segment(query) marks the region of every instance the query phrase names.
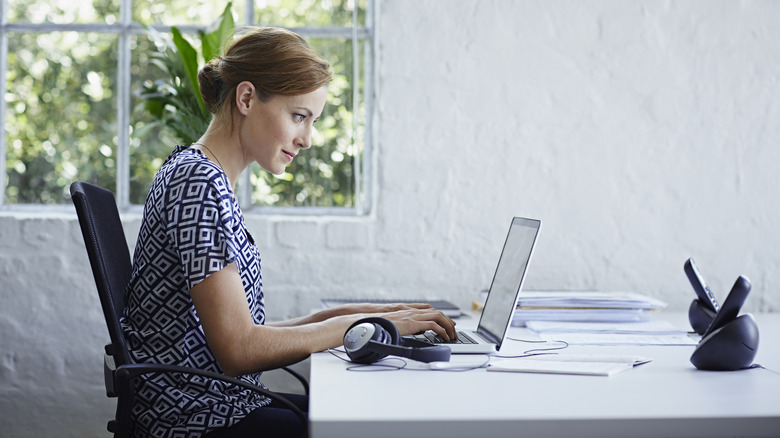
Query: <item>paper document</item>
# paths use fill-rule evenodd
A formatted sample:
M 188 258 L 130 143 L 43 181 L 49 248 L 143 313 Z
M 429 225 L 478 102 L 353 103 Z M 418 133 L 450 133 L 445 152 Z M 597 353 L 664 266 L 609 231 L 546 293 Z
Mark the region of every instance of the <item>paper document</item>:
M 561 321 L 526 321 L 526 327 L 535 332 L 543 339 L 549 341 L 562 341 L 570 344 L 611 345 L 696 345 L 699 340 L 699 336 L 692 336 L 686 331 L 677 328 L 667 321 L 661 320 L 624 323 L 569 322 Z
M 536 332 L 595 333 L 622 334 L 662 334 L 687 335 L 687 331 L 677 328 L 667 321 L 663 320 L 654 320 L 652 321 L 645 321 L 626 323 L 574 322 L 558 321 L 529 321 L 525 324 L 527 328 Z
M 649 320 L 652 310 L 640 309 L 617 309 L 611 308 L 607 309 L 595 308 L 572 309 L 564 308 L 517 308 L 514 313 L 512 321 L 512 326 L 524 326 L 527 321 L 562 321 L 585 322 L 636 322 Z
M 546 332 L 539 335 L 543 340 L 550 341 L 562 341 L 572 345 L 694 345 L 698 344 L 698 338 L 686 334 L 674 335 L 640 334 L 619 334 L 597 333 L 560 333 Z
M 638 365 L 650 362 L 652 360 L 643 356 L 606 354 L 585 353 L 581 354 L 549 354 L 533 356 L 529 357 L 530 359 L 542 361 L 575 362 L 596 362 L 619 363 L 625 363 L 634 365 Z
M 548 360 L 530 359 L 523 358 L 519 359 L 503 359 L 492 361 L 487 370 L 492 371 L 556 374 L 587 375 L 600 376 L 610 376 L 629 369 L 633 368 L 633 363 L 609 362 L 577 362 Z

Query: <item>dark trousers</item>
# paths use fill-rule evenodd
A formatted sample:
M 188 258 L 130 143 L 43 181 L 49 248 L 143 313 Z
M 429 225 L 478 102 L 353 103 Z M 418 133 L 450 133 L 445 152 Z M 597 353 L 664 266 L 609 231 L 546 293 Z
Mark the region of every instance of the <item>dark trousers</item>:
M 265 437 L 284 438 L 301 438 L 309 425 L 302 424 L 300 418 L 280 403 L 273 400 L 270 405 L 256 409 L 234 425 L 228 428 L 213 431 L 207 434 L 204 438 L 242 438 L 246 437 L 259 438 Z M 308 413 L 308 396 L 297 394 L 280 394 L 289 400 L 305 413 Z

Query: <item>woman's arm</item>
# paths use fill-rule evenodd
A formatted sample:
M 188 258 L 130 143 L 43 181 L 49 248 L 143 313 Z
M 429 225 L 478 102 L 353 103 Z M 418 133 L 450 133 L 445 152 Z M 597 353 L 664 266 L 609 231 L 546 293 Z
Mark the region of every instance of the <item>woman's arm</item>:
M 394 306 L 358 306 L 329 309 L 286 323 L 271 325 L 255 325 L 251 317 L 240 275 L 233 263 L 218 271 L 191 289 L 191 295 L 205 334 L 208 344 L 224 372 L 228 375 L 233 376 L 281 367 L 295 363 L 315 352 L 342 345 L 344 333 L 353 322 L 366 316 L 380 316 L 391 320 L 403 335 L 429 330 L 433 330 L 446 339 L 455 337 L 453 320 L 429 306 L 398 305 Z
M 327 308 L 301 317 L 282 321 L 270 322 L 266 322 L 267 325 L 283 327 L 287 327 L 317 322 L 321 322 L 337 316 L 371 313 L 388 313 L 411 309 L 428 310 L 433 310 L 430 304 L 418 303 L 389 303 L 385 304 L 369 303 L 351 303 Z M 447 317 L 452 324 L 455 325 L 454 321 Z

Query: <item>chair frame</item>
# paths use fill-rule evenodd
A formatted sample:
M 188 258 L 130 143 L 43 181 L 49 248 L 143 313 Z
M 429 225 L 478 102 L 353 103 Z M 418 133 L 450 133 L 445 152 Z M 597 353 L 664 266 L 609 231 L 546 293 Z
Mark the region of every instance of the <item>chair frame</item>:
M 116 417 L 108 422 L 107 429 L 117 438 L 129 437 L 130 415 L 135 389 L 132 381 L 142 375 L 158 373 L 177 373 L 201 376 L 230 383 L 276 400 L 295 413 L 305 426 L 304 436 L 308 435 L 308 419 L 305 413 L 283 396 L 267 389 L 221 374 L 194 368 L 167 364 L 135 363 L 131 360 L 120 322 L 125 306 L 125 288 L 129 282 L 132 266 L 123 228 L 114 196 L 111 191 L 83 181 L 75 181 L 69 188 L 77 214 L 109 333 L 111 342 L 105 346 L 104 372 L 106 396 L 117 399 Z M 302 375 L 287 367 L 281 368 L 292 375 L 302 384 L 307 395 L 309 390 L 308 383 Z M 123 245 L 113 245 L 119 241 Z

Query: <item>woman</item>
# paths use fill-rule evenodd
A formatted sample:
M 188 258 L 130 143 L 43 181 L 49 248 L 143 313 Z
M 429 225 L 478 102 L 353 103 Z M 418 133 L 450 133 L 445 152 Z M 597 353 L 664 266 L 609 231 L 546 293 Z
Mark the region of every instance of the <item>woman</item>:
M 221 372 L 260 385 L 260 372 L 298 362 L 314 352 L 342 345 L 344 331 L 355 321 L 366 316 L 382 316 L 392 321 L 403 335 L 432 329 L 446 339 L 455 337 L 453 320 L 425 305 L 353 305 L 327 309 L 297 319 L 271 323 L 265 321 L 259 253 L 232 190 L 241 172 L 254 161 L 271 173 L 280 174 L 295 157 L 310 147 L 311 131 L 324 106 L 331 77 L 329 67 L 298 35 L 282 29 L 254 28 L 233 40 L 221 57 L 206 64 L 199 73 L 202 98 L 214 116 L 206 132 L 191 146 L 177 146 L 158 172 L 149 193 L 134 255 L 133 271 L 127 294 L 128 309 L 122 322 L 134 361 L 168 363 Z M 152 375 L 139 382 L 133 411 L 135 436 L 245 436 L 247 430 L 255 436 L 300 435 L 301 423 L 290 411 L 274 407 L 266 397 L 217 381 L 189 376 Z M 289 396 L 305 410 L 309 401 L 304 396 Z

